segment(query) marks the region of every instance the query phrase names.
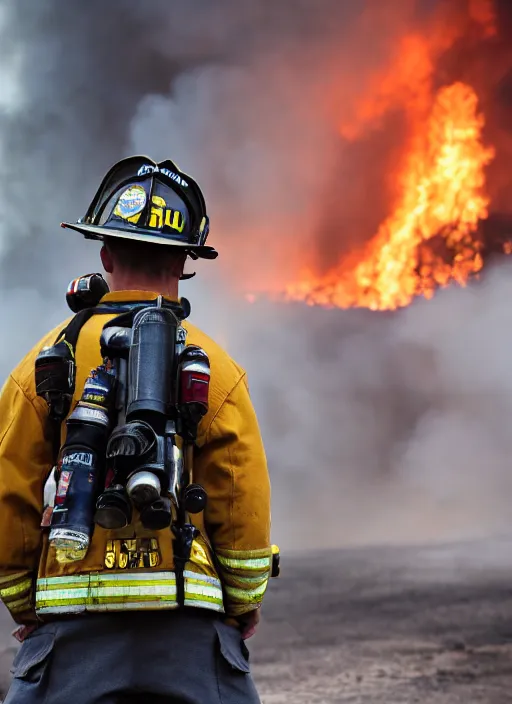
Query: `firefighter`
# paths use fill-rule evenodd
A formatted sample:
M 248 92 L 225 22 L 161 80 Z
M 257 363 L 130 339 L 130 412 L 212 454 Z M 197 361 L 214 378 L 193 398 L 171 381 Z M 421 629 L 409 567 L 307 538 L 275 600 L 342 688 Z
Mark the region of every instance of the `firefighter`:
M 204 512 L 195 518 L 197 531 L 185 569 L 183 605 L 178 602 L 171 530 L 147 530 L 136 513 L 127 528 L 111 530 L 95 525 L 88 551 L 78 560 L 59 560 L 45 530 L 43 497 L 58 448 L 66 437 L 66 423 L 54 427 L 45 401 L 36 394 L 34 369 L 37 356 L 60 337 L 64 324 L 47 334 L 11 373 L 0 395 L 0 596 L 18 625 L 17 638 L 23 643 L 13 662 L 13 680 L 5 703 L 88 704 L 118 702 L 160 702 L 198 704 L 259 702 L 251 677 L 245 640 L 254 634 L 273 561 L 270 540 L 270 485 L 263 446 L 244 371 L 218 345 L 186 320 L 187 345 L 198 345 L 208 354 L 211 370 L 208 411 L 199 424 L 194 453 L 194 480 L 204 487 L 208 498 Z M 75 376 L 70 413 L 76 406 L 90 371 L 102 363 L 99 340 L 106 321 L 141 304 L 176 303 L 186 257 L 214 259 L 218 252 L 205 244 L 209 225 L 203 196 L 196 182 L 170 161 L 157 163 L 145 157 L 131 157 L 118 162 L 105 177 L 84 219 L 61 225 L 102 242 L 101 261 L 111 287 L 83 323 L 72 351 Z

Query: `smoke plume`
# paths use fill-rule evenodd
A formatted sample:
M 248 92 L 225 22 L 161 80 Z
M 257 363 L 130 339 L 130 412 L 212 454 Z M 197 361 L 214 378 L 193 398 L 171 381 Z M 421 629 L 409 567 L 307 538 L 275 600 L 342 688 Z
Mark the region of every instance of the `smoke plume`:
M 285 548 L 317 547 L 355 542 L 458 537 L 508 529 L 510 435 L 507 431 L 512 375 L 508 365 L 510 265 L 489 271 L 480 284 L 440 292 L 432 302 L 420 301 L 395 314 L 316 309 L 261 300 L 249 306 L 242 294 L 275 290 L 292 279 L 306 252 L 323 268 L 375 233 L 395 192 L 388 174 L 400 152 L 404 125 L 399 105 L 387 109 L 355 139 L 340 136 L 357 118 L 357 108 L 376 76 L 392 67 L 401 38 L 408 33 L 433 32 L 441 20 L 464 17 L 464 26 L 436 50 L 434 66 L 425 81 L 473 79 L 488 120 L 486 139 L 499 148 L 488 178 L 499 211 L 509 208 L 509 176 L 503 166 L 511 150 L 507 125 L 510 63 L 506 7 L 498 4 L 498 36 L 486 38 L 485 2 L 463 0 L 368 2 L 363 7 L 348 0 L 288 0 L 276 4 L 242 0 L 167 2 L 161 0 L 100 2 L 5 0 L 0 10 L 2 93 L 0 97 L 0 171 L 3 199 L 0 221 L 0 321 L 6 334 L 0 353 L 0 370 L 3 377 L 37 339 L 66 315 L 63 292 L 69 279 L 97 268 L 97 246 L 58 228 L 60 220 L 82 216 L 101 178 L 114 161 L 130 153 L 147 153 L 155 159 L 171 157 L 202 183 L 212 212 L 211 242 L 222 252 L 218 262 L 198 265 L 199 278 L 182 288 L 193 304 L 193 318 L 245 365 L 264 434 L 274 486 L 274 537 Z

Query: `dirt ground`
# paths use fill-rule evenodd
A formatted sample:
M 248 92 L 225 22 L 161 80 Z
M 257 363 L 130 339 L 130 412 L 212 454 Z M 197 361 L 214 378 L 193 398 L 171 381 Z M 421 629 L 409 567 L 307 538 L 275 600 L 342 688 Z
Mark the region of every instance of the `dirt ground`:
M 361 704 L 392 704 L 423 702 L 431 704 L 504 704 L 512 701 L 512 541 L 504 539 L 443 547 L 366 549 L 319 555 L 315 557 L 300 556 L 285 562 L 283 577 L 273 583 L 265 611 L 265 620 L 252 649 L 254 673 L 264 704 L 330 704 L 350 702 Z
M 285 556 L 282 577 L 273 582 L 266 601 L 262 627 L 250 646 L 253 671 L 264 704 L 332 704 L 351 702 L 355 704 L 410 704 L 418 702 L 433 704 L 504 704 L 512 699 L 512 538 L 463 544 L 412 548 L 379 548 L 349 550 L 313 555 Z M 0 656 L 1 683 L 5 686 L 15 646 L 11 643 Z M 0 630 L 7 636 L 11 625 L 4 614 Z

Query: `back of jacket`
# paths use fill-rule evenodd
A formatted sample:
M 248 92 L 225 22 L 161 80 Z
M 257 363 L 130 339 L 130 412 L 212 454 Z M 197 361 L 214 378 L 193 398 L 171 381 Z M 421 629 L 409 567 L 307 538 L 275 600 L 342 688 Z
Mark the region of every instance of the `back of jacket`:
M 88 553 L 82 561 L 59 564 L 40 526 L 43 509 L 43 488 L 52 466 L 52 440 L 46 403 L 36 396 L 34 373 L 35 359 L 42 348 L 55 342 L 62 325 L 47 335 L 23 360 L 7 379 L 0 397 L 0 596 L 18 623 L 29 623 L 38 618 L 50 619 L 52 615 L 96 611 L 177 608 L 172 535 L 170 529 L 152 532 L 144 529 L 135 512 L 132 524 L 124 530 L 109 531 L 96 526 Z M 211 373 L 208 413 L 200 423 L 194 462 L 194 480 L 205 487 L 208 497 L 207 508 L 193 520 L 200 533 L 193 545 L 190 559 L 185 568 L 185 605 L 211 609 L 236 617 L 260 606 L 269 577 L 271 562 L 270 531 L 270 486 L 264 450 L 244 371 L 212 340 L 193 325 L 185 323 L 188 344 L 201 346 L 210 357 Z M 76 350 L 77 375 L 73 407 L 79 401 L 87 376 L 101 361 L 99 341 L 103 325 L 116 314 L 94 315 L 81 330 Z M 158 294 L 138 291 L 108 293 L 101 302 L 124 308 L 137 302 L 154 300 Z

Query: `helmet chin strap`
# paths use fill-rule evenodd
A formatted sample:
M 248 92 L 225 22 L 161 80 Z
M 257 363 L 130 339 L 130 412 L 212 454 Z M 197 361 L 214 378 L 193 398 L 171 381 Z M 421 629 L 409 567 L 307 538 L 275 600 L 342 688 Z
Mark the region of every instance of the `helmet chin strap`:
M 192 278 L 196 275 L 196 271 L 192 273 L 183 273 L 180 277 L 180 281 L 188 280 Z M 190 257 L 193 261 L 198 259 L 197 255 L 192 252 L 188 252 L 186 257 Z

